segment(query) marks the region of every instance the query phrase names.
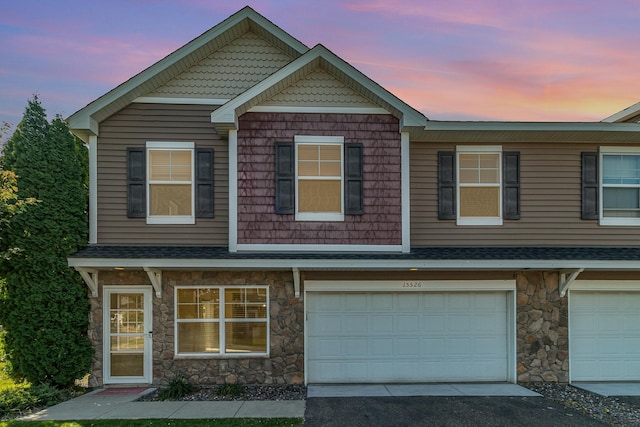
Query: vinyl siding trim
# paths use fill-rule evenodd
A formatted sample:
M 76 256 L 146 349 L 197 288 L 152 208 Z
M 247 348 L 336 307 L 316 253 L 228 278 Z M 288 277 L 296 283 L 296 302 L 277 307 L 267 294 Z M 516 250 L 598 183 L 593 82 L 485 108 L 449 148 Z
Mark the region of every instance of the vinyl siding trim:
M 411 197 L 410 182 L 410 160 L 409 156 L 410 152 L 410 137 L 408 132 L 401 132 L 401 193 L 402 215 L 402 253 L 409 253 L 410 251 L 411 220 L 410 215 L 411 210 L 410 201 Z

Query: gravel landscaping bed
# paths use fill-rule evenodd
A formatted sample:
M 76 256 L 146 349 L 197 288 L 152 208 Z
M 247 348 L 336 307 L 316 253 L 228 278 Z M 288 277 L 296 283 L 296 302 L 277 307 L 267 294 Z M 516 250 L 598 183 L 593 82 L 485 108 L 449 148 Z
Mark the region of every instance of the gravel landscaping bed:
M 224 386 L 200 386 L 195 388 L 194 391 L 178 399 L 166 399 L 169 400 L 194 401 L 236 401 L 240 400 L 244 401 L 269 400 L 301 400 L 306 399 L 307 388 L 303 385 L 243 385 L 241 394 L 236 395 L 230 394 L 224 388 Z M 140 398 L 141 401 L 159 401 L 163 389 L 160 388 L 155 391 Z
M 544 383 L 527 383 L 521 385 L 543 395 L 546 398 L 561 403 L 565 406 L 576 410 L 596 419 L 611 425 L 634 426 L 640 426 L 640 397 L 606 397 L 591 393 L 566 384 Z

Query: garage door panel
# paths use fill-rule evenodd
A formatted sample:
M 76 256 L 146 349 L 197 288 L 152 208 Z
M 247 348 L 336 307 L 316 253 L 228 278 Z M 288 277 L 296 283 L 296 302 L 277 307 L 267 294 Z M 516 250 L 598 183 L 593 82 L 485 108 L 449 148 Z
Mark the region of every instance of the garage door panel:
M 386 315 L 376 314 L 370 316 L 370 320 L 371 330 L 374 333 L 384 333 L 393 331 L 393 315 Z
M 322 293 L 307 294 L 308 382 L 383 382 L 452 381 L 505 381 L 507 377 L 507 357 L 506 292 L 498 292 L 473 294 L 424 292 L 426 293 L 381 293 L 355 294 L 345 293 L 328 297 Z M 325 312 L 324 307 L 340 300 L 341 312 L 332 311 L 330 317 L 334 317 L 330 329 L 316 323 L 328 317 L 317 315 Z M 363 301 L 367 303 L 366 310 L 362 311 Z M 338 324 L 342 330 L 335 330 Z M 353 321 L 357 326 L 348 325 Z
M 393 356 L 393 339 L 390 338 L 386 339 L 379 338 L 375 338 L 371 340 L 371 344 L 370 348 L 371 350 L 370 354 L 374 357 L 386 357 Z
M 415 294 L 401 294 L 397 296 L 397 307 L 401 312 L 406 310 L 407 311 L 413 311 L 420 310 L 420 299 L 416 298 Z
M 345 333 L 349 335 L 356 333 L 365 334 L 368 332 L 368 319 L 366 315 L 348 315 L 343 318 L 345 320 L 343 328 Z
M 419 331 L 420 319 L 418 315 L 401 315 L 396 317 L 396 331 L 400 333 L 414 333 L 417 331 Z
M 370 304 L 370 308 L 376 311 L 381 311 L 394 312 L 394 303 L 392 294 L 384 294 L 378 295 L 374 298 L 370 293 L 368 297 Z M 367 310 L 366 306 L 363 310 Z
M 640 315 L 638 311 L 640 304 L 640 292 L 617 292 L 613 291 L 601 292 L 573 291 L 570 295 L 570 365 L 572 381 L 640 381 Z
M 360 339 L 351 339 L 343 342 L 344 354 L 348 357 L 365 357 L 368 353 L 368 343 L 366 339 L 362 338 Z

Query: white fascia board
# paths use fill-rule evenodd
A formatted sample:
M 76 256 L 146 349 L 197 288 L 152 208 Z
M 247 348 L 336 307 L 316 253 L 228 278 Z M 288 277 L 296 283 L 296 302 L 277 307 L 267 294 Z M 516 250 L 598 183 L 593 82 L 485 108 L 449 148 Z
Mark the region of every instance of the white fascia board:
M 129 268 L 142 268 L 146 267 L 166 269 L 210 269 L 233 270 L 239 269 L 286 270 L 295 267 L 301 270 L 325 270 L 330 269 L 360 271 L 410 270 L 427 271 L 466 270 L 570 270 L 575 269 L 636 271 L 640 270 L 640 264 L 636 261 L 569 261 L 556 260 L 552 261 L 536 260 L 529 261 L 515 260 L 410 260 L 358 259 L 340 260 L 337 253 L 334 259 L 268 259 L 258 258 L 236 259 L 170 259 L 166 258 L 150 259 L 68 258 L 68 265 L 75 268 L 80 267 L 102 269 L 112 269 L 116 267 Z
M 602 120 L 602 122 L 606 123 L 610 123 L 623 122 L 633 116 L 640 114 L 640 102 L 637 103 L 618 112 Z
M 583 122 L 503 122 L 493 121 L 481 122 L 459 121 L 429 121 L 425 127 L 425 131 L 549 131 L 560 132 L 564 131 L 571 132 L 581 131 L 588 132 L 596 131 L 607 132 L 640 132 L 640 124 L 626 123 Z

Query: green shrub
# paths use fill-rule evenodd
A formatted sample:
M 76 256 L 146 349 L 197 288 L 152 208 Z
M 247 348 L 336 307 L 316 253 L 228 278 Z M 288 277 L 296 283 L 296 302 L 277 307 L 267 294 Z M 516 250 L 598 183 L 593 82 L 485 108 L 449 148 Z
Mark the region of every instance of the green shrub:
M 89 310 L 86 288 L 77 272 L 67 266 L 67 258 L 87 242 L 87 204 L 84 171 L 78 151 L 78 141 L 69 131 L 68 125 L 58 116 L 48 124 L 44 110 L 36 98 L 29 102 L 23 118 L 4 150 L 3 167 L 16 173 L 19 194 L 23 198 L 35 198 L 38 202 L 27 206 L 9 219 L 6 227 L 0 227 L 0 251 L 9 254 L 0 261 L 0 273 L 6 280 L 0 291 L 0 322 L 6 330 L 5 345 L 7 368 L 14 379 L 24 379 L 33 384 L 45 383 L 63 388 L 69 386 L 88 372 L 93 352 L 87 333 Z
M 49 406 L 57 404 L 65 400 L 64 393 L 54 387 L 45 384 L 36 386 L 29 386 L 26 382 L 11 388 L 0 391 L 0 414 L 3 416 L 23 412 L 27 410 L 41 406 Z
M 232 384 L 226 384 L 222 385 L 216 390 L 216 394 L 220 396 L 237 397 L 243 396 L 245 392 L 245 388 L 242 384 L 236 383 Z
M 190 394 L 194 389 L 192 385 L 182 376 L 176 376 L 168 382 L 166 389 L 165 387 L 160 394 L 160 398 L 163 400 L 172 399 L 179 399 L 186 395 Z

